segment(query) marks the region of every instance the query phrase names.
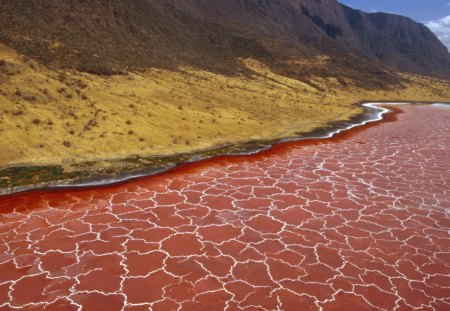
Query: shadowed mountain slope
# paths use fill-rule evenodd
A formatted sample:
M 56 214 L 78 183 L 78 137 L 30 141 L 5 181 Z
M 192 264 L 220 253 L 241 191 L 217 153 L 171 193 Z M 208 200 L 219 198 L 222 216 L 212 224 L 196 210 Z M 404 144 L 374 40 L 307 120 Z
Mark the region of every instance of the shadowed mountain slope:
M 371 87 L 371 80 L 394 82 L 394 78 L 384 71 L 390 67 L 414 73 L 450 78 L 450 55 L 445 47 L 428 28 L 407 18 L 383 13 L 369 14 L 349 8 L 333 0 L 131 0 L 124 1 L 118 0 L 35 0 L 0 0 L 0 41 L 26 55 L 52 67 L 73 67 L 83 71 L 108 74 L 149 67 L 175 68 L 184 65 L 230 74 L 245 71 L 239 59 L 252 57 L 268 65 L 275 71 L 292 77 L 301 78 L 312 74 L 322 76 L 343 76 L 358 80 L 366 80 Z M 298 61 L 319 56 L 326 56 L 327 66 L 317 69 Z

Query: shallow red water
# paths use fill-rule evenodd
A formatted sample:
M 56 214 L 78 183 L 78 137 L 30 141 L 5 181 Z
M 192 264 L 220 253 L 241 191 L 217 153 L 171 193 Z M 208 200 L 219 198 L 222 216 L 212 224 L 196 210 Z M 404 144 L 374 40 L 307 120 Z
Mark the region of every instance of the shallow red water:
M 357 130 L 328 141 L 284 144 L 260 155 L 247 157 L 225 157 L 185 166 L 173 172 L 116 186 L 86 190 L 29 193 L 0 198 L 0 310 L 154 310 L 318 310 L 450 310 L 450 109 L 421 106 L 404 108 L 397 121 Z

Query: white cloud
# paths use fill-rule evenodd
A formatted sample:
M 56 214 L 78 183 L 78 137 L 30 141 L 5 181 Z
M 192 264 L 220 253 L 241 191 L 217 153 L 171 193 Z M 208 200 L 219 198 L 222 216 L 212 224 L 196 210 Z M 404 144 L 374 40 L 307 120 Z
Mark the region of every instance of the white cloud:
M 438 37 L 447 47 L 450 52 L 450 15 L 441 19 L 433 21 L 427 23 L 426 26 L 432 30 Z

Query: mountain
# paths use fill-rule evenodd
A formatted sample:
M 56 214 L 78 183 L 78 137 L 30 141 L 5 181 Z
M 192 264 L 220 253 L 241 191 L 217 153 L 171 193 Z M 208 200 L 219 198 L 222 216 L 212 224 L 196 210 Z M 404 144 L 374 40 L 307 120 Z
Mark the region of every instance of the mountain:
M 428 74 L 447 77 L 450 71 L 450 55 L 444 44 L 437 39 L 436 35 L 432 32 L 424 25 L 416 22 L 408 18 L 391 14 L 379 13 L 367 14 L 344 6 L 346 18 L 361 47 L 363 47 L 362 51 L 375 58 L 402 71 L 417 73 L 426 75 Z
M 141 70 L 149 67 L 176 68 L 184 65 L 227 74 L 246 73 L 240 58 L 254 58 L 270 66 L 272 70 L 291 77 L 302 78 L 312 74 L 320 76 L 343 76 L 358 80 L 367 80 L 369 87 L 377 81 L 394 82 L 395 78 L 388 73 L 392 68 L 401 71 L 450 79 L 450 55 L 447 49 L 428 28 L 408 18 L 384 13 L 368 14 L 343 5 L 333 0 L 93 0 L 0 0 L 0 41 L 24 54 L 50 67 L 61 68 L 74 68 L 84 71 L 101 74 L 119 73 L 130 70 Z M 318 56 L 324 56 L 328 66 L 314 69 L 298 60 L 311 59 Z
M 424 26 L 404 17 L 387 14 L 369 14 L 349 8 L 332 0 L 0 0 L 0 186 L 0 194 L 5 189 L 79 180 L 95 180 L 99 177 L 146 173 L 192 159 L 245 150 L 284 138 L 300 137 L 360 118 L 364 110 L 358 103 L 365 101 L 407 101 L 450 102 L 450 54 L 433 33 Z

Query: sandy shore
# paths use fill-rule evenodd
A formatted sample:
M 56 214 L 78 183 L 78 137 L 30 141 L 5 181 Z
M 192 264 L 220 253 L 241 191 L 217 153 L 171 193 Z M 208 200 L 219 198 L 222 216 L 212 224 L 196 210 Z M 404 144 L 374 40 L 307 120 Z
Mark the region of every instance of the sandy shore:
M 232 144 L 195 152 L 190 152 L 167 156 L 143 157 L 119 160 L 115 162 L 111 162 L 108 169 L 100 169 L 92 170 L 91 166 L 82 171 L 65 173 L 62 166 L 27 166 L 0 171 L 4 180 L 14 180 L 16 184 L 0 183 L 0 195 L 5 195 L 33 190 L 48 189 L 70 189 L 102 186 L 121 183 L 143 177 L 155 175 L 169 171 L 183 164 L 197 162 L 216 157 L 231 155 L 249 155 L 261 152 L 281 143 L 292 141 L 308 141 L 312 139 L 328 139 L 357 127 L 367 127 L 367 124 L 383 120 L 386 114 L 398 111 L 397 106 L 412 103 L 392 103 L 388 102 L 380 103 L 369 102 L 359 104 L 364 112 L 348 121 L 333 122 L 330 126 L 292 137 L 269 140 L 261 140 Z M 450 107 L 449 103 L 436 103 L 417 102 L 412 105 L 428 105 Z M 41 176 L 48 179 L 44 181 L 37 180 Z

